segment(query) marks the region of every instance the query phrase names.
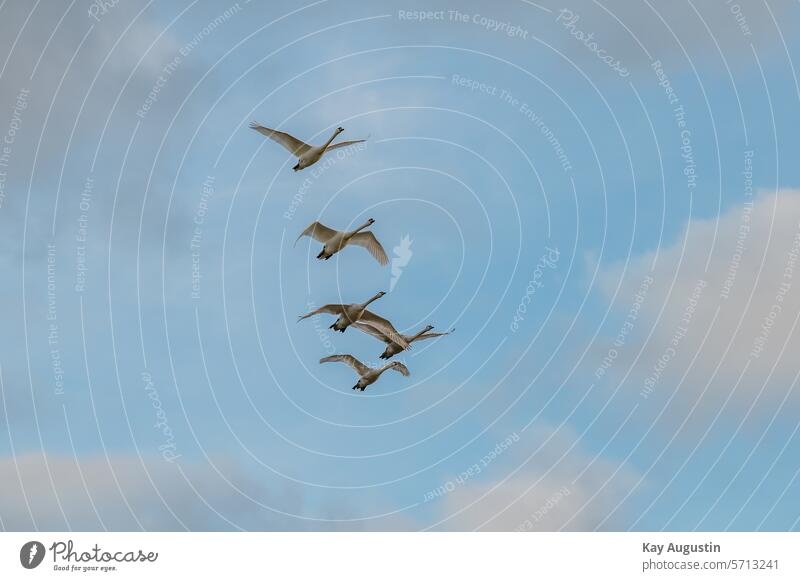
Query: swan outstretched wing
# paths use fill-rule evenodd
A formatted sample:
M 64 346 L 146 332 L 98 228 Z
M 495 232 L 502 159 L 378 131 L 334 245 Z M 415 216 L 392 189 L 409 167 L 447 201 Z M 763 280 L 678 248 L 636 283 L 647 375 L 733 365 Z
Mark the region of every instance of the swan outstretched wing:
M 390 338 L 378 329 L 369 324 L 362 322 L 355 322 L 353 326 L 366 333 L 385 343 L 389 344 L 393 341 Z
M 453 332 L 456 329 L 452 329 L 447 332 L 428 332 L 416 338 L 416 342 L 417 341 L 434 338 L 447 335 Z
M 354 356 L 347 354 L 342 355 L 334 355 L 325 357 L 320 359 L 320 363 L 331 362 L 341 362 L 345 363 L 355 370 L 361 377 L 370 371 L 370 369 L 359 361 Z
M 373 327 L 391 339 L 391 341 L 397 344 L 405 349 L 409 349 L 409 344 L 405 338 L 399 333 L 389 321 L 367 310 L 365 310 L 359 319 L 360 322 L 365 323 Z
M 289 152 L 298 157 L 308 151 L 312 147 L 287 133 L 275 130 L 262 126 L 255 122 L 251 122 L 250 127 L 286 148 Z
M 361 139 L 357 140 L 352 140 L 339 142 L 331 145 L 326 148 L 326 151 L 328 151 L 339 148 L 344 147 L 358 143 L 365 142 L 367 139 Z
M 382 265 L 386 265 L 388 262 L 388 258 L 385 251 L 372 232 L 369 231 L 365 232 L 360 232 L 354 235 L 350 238 L 350 242 L 363 247 L 367 249 L 374 258 Z
M 309 236 L 320 242 L 325 243 L 336 235 L 338 232 L 324 225 L 317 221 L 316 221 L 310 225 L 299 235 L 294 244 L 295 245 L 303 236 Z
M 410 372 L 408 368 L 403 364 L 399 362 L 396 362 L 390 367 L 394 370 L 398 372 L 407 377 L 410 376 Z
M 345 305 L 339 304 L 327 304 L 311 312 L 301 316 L 298 319 L 298 321 L 305 319 L 318 314 L 325 313 L 340 315 L 344 313 L 345 309 Z

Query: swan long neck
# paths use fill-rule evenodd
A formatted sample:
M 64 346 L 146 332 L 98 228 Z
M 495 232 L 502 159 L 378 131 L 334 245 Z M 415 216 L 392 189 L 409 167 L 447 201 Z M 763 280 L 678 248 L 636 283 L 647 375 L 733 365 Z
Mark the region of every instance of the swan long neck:
M 323 151 L 328 148 L 333 141 L 339 133 L 339 131 L 335 130 L 331 136 L 325 143 L 323 147 Z
M 410 343 L 418 339 L 423 335 L 432 329 L 431 327 L 425 327 L 417 333 L 407 338 L 407 342 Z
M 361 305 L 365 308 L 370 304 L 382 296 L 384 296 L 380 293 L 378 293 Z
M 363 230 L 371 225 L 371 221 L 368 221 L 363 224 L 351 232 L 351 236 Z

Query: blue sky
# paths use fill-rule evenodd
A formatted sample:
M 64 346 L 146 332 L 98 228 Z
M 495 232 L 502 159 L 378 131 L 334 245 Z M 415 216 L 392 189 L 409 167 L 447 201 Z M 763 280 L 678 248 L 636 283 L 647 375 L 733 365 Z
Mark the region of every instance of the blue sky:
M 0 132 L 8 145 L 0 211 L 3 241 L 0 449 L 0 524 L 4 529 L 253 530 L 787 530 L 799 527 L 795 351 L 800 303 L 793 288 L 799 211 L 797 41 L 789 31 L 799 7 L 787 1 L 740 6 L 733 3 L 460 2 L 457 6 L 416 2 L 197 2 L 48 5 L 6 1 L 0 10 Z M 409 333 L 427 324 L 455 333 L 402 354 L 412 376 L 388 373 L 364 392 L 352 392 L 353 372 L 342 365 L 318 365 L 319 358 L 337 351 L 374 364 L 384 346 L 354 330 L 333 336 L 326 317 L 295 323 L 297 316 L 327 302 L 359 302 L 390 286 L 393 273 L 356 248 L 319 263 L 317 242 L 292 242 L 314 219 L 341 230 L 369 219 L 391 259 L 404 236 L 412 239 L 410 260 L 374 308 Z M 368 138 L 366 146 L 295 174 L 288 153 L 247 127 L 252 119 L 317 144 L 341 124 L 344 139 Z

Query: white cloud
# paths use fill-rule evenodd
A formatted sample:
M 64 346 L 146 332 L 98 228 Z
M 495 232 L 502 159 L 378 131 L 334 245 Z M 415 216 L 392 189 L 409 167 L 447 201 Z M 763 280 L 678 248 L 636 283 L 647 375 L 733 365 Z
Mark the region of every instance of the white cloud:
M 355 515 L 380 515 L 388 512 L 378 495 L 367 493 L 359 497 L 358 504 L 326 494 L 312 496 L 303 487 L 284 482 L 276 483 L 264 477 L 257 478 L 233 461 L 222 458 L 213 459 L 215 466 L 181 460 L 180 464 L 167 462 L 159 457 L 138 458 L 135 454 L 113 453 L 79 457 L 31 452 L 12 457 L 0 457 L 0 530 L 20 531 L 29 530 L 232 530 L 409 530 L 419 528 L 419 524 L 403 513 L 373 518 L 356 519 Z
M 213 512 L 211 506 L 241 527 L 253 523 L 246 515 L 254 512 L 252 504 L 237 493 L 209 468 L 191 465 L 185 468 L 183 477 L 176 466 L 158 458 L 150 458 L 142 462 L 134 455 L 110 455 L 108 460 L 101 455 L 77 459 L 64 455 L 25 453 L 14 458 L 8 457 L 0 458 L 0 519 L 5 530 L 137 530 L 183 530 L 184 526 L 190 529 L 233 528 Z M 252 492 L 255 487 L 245 479 L 241 472 L 228 464 L 225 468 L 227 477 Z
M 677 381 L 687 372 L 686 378 L 678 392 L 678 401 L 694 403 L 702 393 L 716 406 L 733 392 L 732 403 L 750 405 L 758 393 L 772 407 L 784 397 L 797 372 L 795 358 L 800 346 L 800 333 L 795 326 L 800 307 L 800 190 L 782 190 L 776 193 L 762 193 L 755 197 L 751 207 L 745 203 L 732 207 L 717 220 L 690 219 L 683 234 L 670 246 L 660 250 L 652 272 L 655 252 L 635 257 L 625 265 L 620 263 L 605 268 L 599 285 L 609 299 L 622 281 L 615 307 L 623 311 L 628 309 L 644 278 L 651 275 L 654 280 L 642 305 L 640 319 L 612 368 L 617 378 L 635 366 L 626 384 L 644 399 L 663 401 L 675 391 Z M 700 280 L 705 283 L 692 313 L 690 302 Z M 607 351 L 613 338 L 595 346 L 596 359 Z M 649 377 L 653 384 L 649 393 L 645 383 Z M 652 329 L 652 335 L 642 348 L 642 343 Z
M 550 530 L 617 530 L 625 528 L 623 511 L 614 511 L 639 478 L 632 469 L 604 456 L 594 456 L 583 447 L 575 434 L 564 428 L 557 429 L 549 427 L 532 428 L 509 451 L 506 464 L 508 473 L 521 466 L 520 470 L 512 476 L 487 482 L 478 480 L 468 481 L 443 496 L 440 518 L 445 519 L 441 527 L 453 530 L 541 531 Z M 528 461 L 527 455 L 541 445 L 541 449 Z

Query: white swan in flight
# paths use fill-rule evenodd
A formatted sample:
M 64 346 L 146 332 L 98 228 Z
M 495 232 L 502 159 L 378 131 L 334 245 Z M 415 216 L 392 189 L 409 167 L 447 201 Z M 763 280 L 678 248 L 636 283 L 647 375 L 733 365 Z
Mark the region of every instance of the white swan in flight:
M 406 349 L 394 341 L 391 337 L 384 333 L 378 328 L 373 326 L 367 322 L 355 322 L 354 326 L 387 344 L 386 348 L 380 356 L 381 359 L 390 359 L 390 358 Z M 447 335 L 453 332 L 455 329 L 442 333 L 429 333 L 435 327 L 428 325 L 414 335 L 401 334 L 409 345 L 413 342 Z
M 298 163 L 291 169 L 298 171 L 310 166 L 317 162 L 327 151 L 366 141 L 364 139 L 345 141 L 331 145 L 332 141 L 345 129 L 338 127 L 327 141 L 322 146 L 314 146 L 307 144 L 287 133 L 271 129 L 263 126 L 254 121 L 250 123 L 250 127 L 278 143 L 298 158 Z
M 338 231 L 328 227 L 316 221 L 309 225 L 298 237 L 295 244 L 305 235 L 325 244 L 316 258 L 327 260 L 348 245 L 353 244 L 366 248 L 375 259 L 382 265 L 386 265 L 389 261 L 386 252 L 371 231 L 360 232 L 374 223 L 374 219 L 371 218 L 353 231 Z
M 367 386 L 377 381 L 381 374 L 388 369 L 393 369 L 398 372 L 407 377 L 410 375 L 408 368 L 403 364 L 397 361 L 389 363 L 379 368 L 372 368 L 365 365 L 349 354 L 344 354 L 340 355 L 333 355 L 320 359 L 320 363 L 333 362 L 341 362 L 345 363 L 355 370 L 360 377 L 357 383 L 351 388 L 364 391 Z
M 329 328 L 343 333 L 351 324 L 358 322 L 368 322 L 371 328 L 378 329 L 396 343 L 406 349 L 409 345 L 404 336 L 398 332 L 389 321 L 367 310 L 368 305 L 386 294 L 382 291 L 363 303 L 357 304 L 327 304 L 298 318 L 298 322 L 305 319 L 321 313 L 337 315 L 337 319 Z

